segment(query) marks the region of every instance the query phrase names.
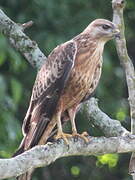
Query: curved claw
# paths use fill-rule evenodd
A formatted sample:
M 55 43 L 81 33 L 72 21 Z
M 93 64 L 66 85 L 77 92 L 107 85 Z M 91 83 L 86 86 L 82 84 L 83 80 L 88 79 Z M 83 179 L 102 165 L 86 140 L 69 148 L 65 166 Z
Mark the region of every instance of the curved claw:
M 78 137 L 82 138 L 87 144 L 89 141 L 88 137 L 87 139 L 88 133 L 86 132 L 81 133 L 83 134 L 78 134 L 77 132 L 73 132 L 72 136 L 74 137 Z
M 73 136 L 70 134 L 63 133 L 59 133 L 54 137 L 57 141 L 59 139 L 63 139 L 66 145 L 67 144 L 68 145 L 69 144 L 68 139 L 69 138 Z

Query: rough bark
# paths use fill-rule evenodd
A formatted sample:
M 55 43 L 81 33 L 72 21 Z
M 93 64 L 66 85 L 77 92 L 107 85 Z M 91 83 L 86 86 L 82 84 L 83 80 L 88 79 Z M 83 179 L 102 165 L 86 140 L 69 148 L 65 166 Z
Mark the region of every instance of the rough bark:
M 118 55 L 122 66 L 126 76 L 126 80 L 128 89 L 129 99 L 128 97 L 130 109 L 131 125 L 131 133 L 134 134 L 135 134 L 135 72 L 133 64 L 128 54 L 126 45 L 126 41 L 124 32 L 125 28 L 124 23 L 123 12 L 125 5 L 125 1 L 123 0 L 114 0 L 112 1 L 113 13 L 113 22 L 119 27 L 120 31 L 120 38 L 116 39 L 116 46 Z M 132 174 L 132 175 L 135 180 L 135 153 L 132 153 L 132 156 L 130 162 L 129 169 L 129 173 Z
M 98 108 L 96 99 L 91 98 L 91 100 L 84 105 L 81 109 L 86 111 L 88 119 L 96 126 L 97 126 L 103 131 L 105 135 L 110 137 L 110 138 L 100 137 L 97 138 L 93 137 L 89 137 L 90 142 L 86 145 L 82 139 L 69 139 L 69 146 L 67 146 L 63 143 L 63 139 L 53 144 L 49 144 L 42 146 L 37 146 L 30 150 L 14 158 L 8 159 L 0 159 L 0 179 L 7 178 L 19 175 L 25 172 L 29 169 L 48 165 L 57 159 L 61 157 L 71 156 L 76 155 L 93 155 L 109 153 L 122 153 L 131 152 L 135 151 L 135 136 L 131 135 L 120 123 L 119 121 L 112 119 Z M 31 23 L 27 23 L 22 25 L 19 25 L 15 23 L 4 14 L 2 10 L 0 10 L 0 29 L 9 40 L 12 45 L 29 61 L 31 65 L 39 69 L 44 62 L 46 57 L 40 50 L 35 42 L 29 39 L 29 37 L 23 32 L 26 27 L 30 26 Z M 122 64 L 126 73 L 128 89 L 129 89 L 129 102 L 131 111 L 132 127 L 132 133 L 135 132 L 134 124 L 135 120 L 134 103 L 135 102 L 133 98 L 135 98 L 134 94 L 135 92 L 133 84 L 134 78 L 134 69 L 130 59 L 127 54 L 126 43 L 124 35 L 124 31 L 123 10 L 124 6 L 122 0 L 113 0 L 113 21 L 117 24 L 121 31 L 121 38 L 116 40 L 117 50 Z M 111 137 L 109 136 L 119 136 L 117 137 Z
M 22 25 L 14 22 L 8 17 L 6 16 L 4 12 L 0 9 L 0 31 L 4 33 L 4 34 L 8 39 L 14 48 L 18 50 L 29 62 L 32 66 L 38 68 L 38 70 L 46 59 L 46 57 L 41 51 L 38 47 L 38 46 L 35 41 L 33 41 L 22 31 L 27 27 L 31 25 L 27 23 L 26 23 Z
M 103 111 L 102 112 L 98 106 L 98 104 L 97 99 L 93 98 L 91 98 L 84 106 L 83 104 L 82 111 L 86 111 L 85 112 L 87 116 L 87 118 L 90 122 L 91 123 L 95 126 L 99 128 L 105 135 L 106 136 L 110 137 L 113 136 L 123 136 L 128 134 L 131 132 L 129 132 L 121 125 L 120 121 L 112 119 L 106 114 Z
M 37 146 L 26 152 L 16 157 L 9 159 L 0 159 L 0 179 L 8 178 L 10 177 L 14 177 L 23 173 L 34 167 L 35 168 L 39 167 L 46 166 L 53 162 L 57 159 L 62 157 L 73 156 L 83 155 L 87 156 L 94 155 L 99 155 L 109 153 L 125 153 L 135 151 L 135 136 L 132 135 L 132 137 L 127 136 L 119 137 L 112 137 L 108 138 L 104 137 L 88 137 L 90 141 L 86 144 L 83 140 L 79 138 L 79 139 L 70 138 L 69 140 L 69 144 L 68 146 L 61 140 L 52 144 L 51 143 L 46 145 L 38 146 Z

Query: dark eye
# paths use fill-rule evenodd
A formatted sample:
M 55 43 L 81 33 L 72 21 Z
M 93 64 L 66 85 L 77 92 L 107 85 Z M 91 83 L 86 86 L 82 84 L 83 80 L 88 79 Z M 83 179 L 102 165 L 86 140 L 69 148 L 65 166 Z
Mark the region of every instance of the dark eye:
M 109 25 L 103 24 L 102 27 L 104 30 L 107 30 L 111 27 Z

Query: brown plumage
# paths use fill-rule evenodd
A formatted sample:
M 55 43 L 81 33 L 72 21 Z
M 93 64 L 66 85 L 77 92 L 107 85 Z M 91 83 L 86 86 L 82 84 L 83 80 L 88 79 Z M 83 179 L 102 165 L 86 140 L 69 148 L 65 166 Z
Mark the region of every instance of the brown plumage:
M 67 139 L 70 135 L 63 133 L 61 124 L 65 121 L 69 119 L 71 120 L 72 129 L 72 136 L 79 136 L 86 140 L 85 133 L 81 135 L 77 133 L 75 122 L 75 115 L 80 104 L 84 101 L 88 99 L 97 86 L 98 82 L 100 78 L 102 65 L 102 56 L 105 43 L 119 33 L 118 29 L 117 29 L 113 23 L 107 20 L 101 19 L 97 19 L 90 24 L 83 32 L 69 41 L 56 47 L 49 56 L 47 60 L 42 67 L 38 73 L 33 89 L 30 103 L 23 125 L 23 132 L 24 138 L 18 150 L 14 155 L 17 155 L 25 151 L 38 144 L 45 144 L 51 136 L 57 132 L 56 139 L 63 138 L 67 144 L 68 143 Z M 31 177 L 26 174 L 19 177 L 19 180 L 27 180 Z

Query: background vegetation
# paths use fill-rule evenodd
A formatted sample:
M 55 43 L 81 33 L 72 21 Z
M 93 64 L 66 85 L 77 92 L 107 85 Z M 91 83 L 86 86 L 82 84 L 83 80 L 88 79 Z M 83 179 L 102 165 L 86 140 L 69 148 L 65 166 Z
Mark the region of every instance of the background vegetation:
M 43 52 L 47 55 L 51 52 L 51 50 L 59 44 L 68 40 L 79 33 L 93 20 L 97 18 L 101 18 L 112 19 L 111 1 L 101 0 L 38 0 L 0 0 L 0 6 L 8 16 L 16 22 L 23 23 L 33 19 L 34 25 L 26 32 L 32 39 L 36 41 Z M 22 136 L 21 129 L 21 125 L 27 109 L 30 97 L 32 87 L 36 74 L 36 72 L 21 55 L 12 48 L 6 38 L 0 33 L 0 157 L 10 157 L 18 146 L 21 141 Z M 95 157 L 74 157 L 62 158 L 46 168 L 39 169 L 35 174 L 33 179 L 58 180 L 76 180 L 103 180 L 107 179 L 114 180 L 129 180 L 131 179 L 128 173 L 128 167 L 130 155 L 107 154 L 107 155 Z M 126 128 L 130 129 L 130 125 L 129 112 L 127 98 L 127 89 L 125 81 L 125 77 L 117 56 L 113 40 L 105 46 L 103 71 L 100 83 L 95 95 L 99 100 L 101 109 L 113 118 L 119 119 Z M 135 25 L 135 2 L 132 0 L 127 0 L 127 4 L 125 12 L 126 34 L 129 53 L 133 61 L 135 57 L 134 44 L 135 46 L 135 37 L 134 33 Z M 84 114 L 79 113 L 77 117 L 77 123 L 79 131 L 87 130 L 92 136 L 100 136 L 104 133 L 100 131 L 87 120 Z M 67 126 L 67 130 L 71 129 Z

